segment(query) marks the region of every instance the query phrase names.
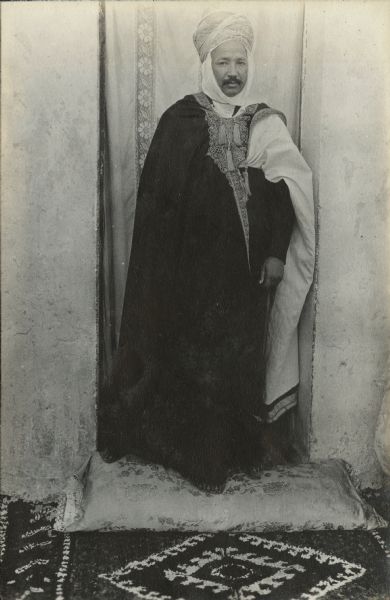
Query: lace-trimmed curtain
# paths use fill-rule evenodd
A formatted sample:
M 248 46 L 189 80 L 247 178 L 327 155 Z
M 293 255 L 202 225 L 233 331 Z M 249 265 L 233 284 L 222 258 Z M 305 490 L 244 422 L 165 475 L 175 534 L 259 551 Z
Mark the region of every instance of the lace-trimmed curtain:
M 193 31 L 210 3 L 202 2 L 139 2 L 123 1 L 108 1 L 105 6 L 105 68 L 106 130 L 104 212 L 102 295 L 104 373 L 110 368 L 112 355 L 117 342 L 130 249 L 139 174 L 158 120 L 166 108 L 185 95 L 200 90 L 200 63 L 192 41 Z M 258 88 L 257 101 L 264 102 L 282 111 L 286 115 L 290 131 L 295 141 L 299 142 L 299 108 L 303 27 L 303 7 L 301 2 L 235 2 L 222 2 L 223 9 L 245 12 L 255 29 L 255 43 L 254 50 Z

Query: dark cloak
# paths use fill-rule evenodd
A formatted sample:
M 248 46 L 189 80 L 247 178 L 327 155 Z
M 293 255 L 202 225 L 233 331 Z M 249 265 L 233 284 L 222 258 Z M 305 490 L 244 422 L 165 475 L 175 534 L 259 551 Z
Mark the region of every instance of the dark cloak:
M 250 196 L 246 204 L 247 236 L 246 240 L 234 185 L 244 185 L 244 179 L 238 168 L 240 160 L 245 158 L 251 119 L 258 111 L 273 112 L 264 105 L 253 105 L 232 120 L 219 117 L 204 94 L 186 96 L 168 109 L 161 118 L 151 144 L 140 181 L 118 349 L 112 374 L 104 395 L 103 420 L 103 445 L 115 446 L 117 456 L 131 451 L 178 468 L 193 454 L 200 431 L 211 429 L 210 437 L 222 437 L 221 423 L 229 423 L 227 437 L 232 438 L 232 426 L 240 423 L 244 429 L 256 428 L 254 416 L 262 416 L 265 375 L 265 344 L 269 298 L 265 289 L 258 284 L 264 259 L 271 255 L 285 260 L 293 223 L 294 215 L 287 187 L 283 180 L 276 184 L 268 182 L 261 170 L 249 169 Z M 230 139 L 226 132 L 232 123 L 237 123 Z M 226 131 L 221 130 L 220 123 L 226 123 Z M 227 150 L 231 152 L 229 169 Z

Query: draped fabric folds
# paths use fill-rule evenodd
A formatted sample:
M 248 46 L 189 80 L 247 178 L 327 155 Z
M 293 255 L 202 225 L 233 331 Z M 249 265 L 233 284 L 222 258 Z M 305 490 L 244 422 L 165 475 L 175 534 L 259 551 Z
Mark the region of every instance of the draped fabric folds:
M 271 314 L 269 328 L 269 344 L 267 362 L 267 378 L 266 403 L 269 408 L 269 420 L 276 420 L 280 414 L 296 403 L 296 390 L 299 379 L 298 325 L 306 297 L 312 282 L 315 262 L 315 232 L 312 172 L 292 141 L 289 133 L 283 122 L 275 115 L 271 115 L 252 124 L 246 165 L 262 170 L 266 179 L 274 184 L 283 180 L 288 187 L 295 214 L 295 224 L 288 250 L 283 278 L 277 288 Z
M 102 292 L 103 300 L 103 322 L 104 372 L 109 373 L 113 354 L 118 345 L 127 271 L 130 253 L 138 182 L 147 151 L 158 121 L 163 112 L 176 101 L 186 95 L 199 91 L 200 77 L 200 62 L 192 41 L 192 35 L 205 10 L 205 3 L 187 2 L 174 3 L 113 1 L 106 3 L 105 14 L 106 60 L 105 64 L 106 128 L 106 147 Z M 286 116 L 293 138 L 297 140 L 299 133 L 299 95 L 303 14 L 303 8 L 298 2 L 279 7 L 265 3 L 244 3 L 243 7 L 255 30 L 254 56 L 257 70 L 255 76 L 259 84 L 254 102 L 263 101 L 281 110 Z M 235 2 L 227 9 L 235 10 Z
M 119 341 L 104 405 L 104 430 L 101 448 L 108 449 L 111 459 L 132 453 L 175 469 L 198 485 L 222 486 L 231 468 L 248 468 L 263 456 L 261 423 L 267 420 L 263 399 L 266 365 L 264 353 L 268 318 L 268 290 L 259 284 L 264 261 L 270 255 L 285 260 L 294 221 L 294 212 L 286 184 L 267 182 L 261 169 L 248 169 L 248 181 L 252 193 L 250 199 L 239 167 L 246 156 L 251 122 L 260 111 L 272 112 L 263 104 L 250 105 L 230 119 L 219 116 L 204 93 L 186 96 L 168 109 L 161 117 L 146 158 L 140 181 Z

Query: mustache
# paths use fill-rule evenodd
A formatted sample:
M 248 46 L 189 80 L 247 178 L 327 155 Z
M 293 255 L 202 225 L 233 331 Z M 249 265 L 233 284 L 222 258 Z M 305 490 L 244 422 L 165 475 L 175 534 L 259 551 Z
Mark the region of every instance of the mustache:
M 226 77 L 223 81 L 223 85 L 229 84 L 230 83 L 241 84 L 241 80 L 239 77 L 233 76 L 228 76 L 230 77 Z

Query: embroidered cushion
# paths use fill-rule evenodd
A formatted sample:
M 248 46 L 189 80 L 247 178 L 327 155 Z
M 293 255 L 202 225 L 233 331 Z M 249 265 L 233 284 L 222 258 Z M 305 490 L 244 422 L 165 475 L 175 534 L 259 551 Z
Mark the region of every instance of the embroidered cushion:
M 130 457 L 111 464 L 104 463 L 99 454 L 95 453 L 72 479 L 58 511 L 56 529 L 69 532 L 87 530 L 124 530 L 144 528 L 159 531 L 171 530 L 213 532 L 220 530 L 258 532 L 278 530 L 292 531 L 341 528 L 346 529 L 362 528 L 371 529 L 386 526 L 386 522 L 359 496 L 351 480 L 346 463 L 336 460 L 290 466 L 281 466 L 263 473 L 255 479 L 243 474 L 236 475 L 229 480 L 222 495 L 202 492 L 174 472 Z

